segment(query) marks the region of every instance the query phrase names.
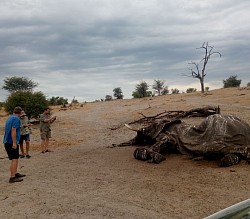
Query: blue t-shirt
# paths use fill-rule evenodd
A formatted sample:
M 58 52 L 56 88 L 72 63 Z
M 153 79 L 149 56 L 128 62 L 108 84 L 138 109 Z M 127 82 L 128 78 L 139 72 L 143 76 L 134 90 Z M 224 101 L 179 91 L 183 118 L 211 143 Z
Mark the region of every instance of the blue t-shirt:
M 12 130 L 12 128 L 16 128 L 16 143 L 19 144 L 21 133 L 21 124 L 20 119 L 19 117 L 15 115 L 11 115 L 6 121 L 5 128 L 5 130 L 3 142 L 4 144 L 6 143 L 13 144 L 11 132 Z

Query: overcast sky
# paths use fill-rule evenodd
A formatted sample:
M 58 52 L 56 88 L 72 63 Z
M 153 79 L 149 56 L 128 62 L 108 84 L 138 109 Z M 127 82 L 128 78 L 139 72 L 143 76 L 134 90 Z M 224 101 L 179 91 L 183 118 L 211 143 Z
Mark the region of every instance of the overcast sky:
M 24 76 L 40 84 L 35 90 L 42 91 L 47 97 L 58 96 L 71 100 L 75 95 L 79 102 L 88 101 L 104 98 L 108 94 L 113 96 L 113 89 L 120 86 L 126 98 L 131 98 L 136 85 L 142 81 L 146 81 L 151 86 L 155 80 L 164 80 L 166 86 L 184 91 L 188 88 L 193 87 L 200 90 L 199 81 L 182 75 L 190 73 L 188 62 L 200 62 L 204 55 L 204 50 L 198 48 L 205 42 L 214 47 L 213 51 L 219 51 L 222 55 L 221 59 L 216 53 L 209 61 L 206 71 L 205 85 L 213 89 L 223 87 L 223 80 L 232 75 L 237 75 L 242 81 L 241 85 L 245 86 L 250 80 L 250 0 L 212 0 L 206 1 L 198 0 L 61 0 L 1 0 L 0 5 L 0 85 L 2 89 L 4 77 Z M 0 101 L 5 100 L 8 93 L 0 88 Z

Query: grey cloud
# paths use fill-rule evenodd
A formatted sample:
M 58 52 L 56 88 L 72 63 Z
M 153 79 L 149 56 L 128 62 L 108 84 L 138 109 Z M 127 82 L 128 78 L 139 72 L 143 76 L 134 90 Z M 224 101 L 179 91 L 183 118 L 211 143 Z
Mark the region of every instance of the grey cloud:
M 49 96 L 78 96 L 83 99 L 96 99 L 103 98 L 107 93 L 111 94 L 114 87 L 122 87 L 126 98 L 130 98 L 135 85 L 141 80 L 148 80 L 151 84 L 154 79 L 164 79 L 170 85 L 184 87 L 194 83 L 199 87 L 199 82 L 189 78 L 184 78 L 180 75 L 188 72 L 188 62 L 192 61 L 199 62 L 204 54 L 202 50 L 196 50 L 204 41 L 208 41 L 218 51 L 222 52 L 222 58 L 213 57 L 208 65 L 206 82 L 213 87 L 221 86 L 222 80 L 234 73 L 246 81 L 250 80 L 248 75 L 249 46 L 248 41 L 250 33 L 249 15 L 250 3 L 246 1 L 197 1 L 151 0 L 147 1 L 137 0 L 120 1 L 104 0 L 82 1 L 78 0 L 70 1 L 39 1 L 17 0 L 15 1 L 3 1 L 0 7 L 0 64 L 1 70 L 0 74 L 2 78 L 13 75 L 27 76 L 40 84 L 38 88 L 45 92 Z

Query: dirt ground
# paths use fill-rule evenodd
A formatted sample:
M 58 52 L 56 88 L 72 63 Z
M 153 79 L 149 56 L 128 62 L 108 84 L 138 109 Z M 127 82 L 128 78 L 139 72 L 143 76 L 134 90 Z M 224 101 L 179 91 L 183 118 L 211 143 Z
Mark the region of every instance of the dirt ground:
M 42 154 L 40 148 L 39 130 L 38 126 L 34 126 L 31 136 L 31 159 L 19 159 L 19 172 L 27 174 L 23 182 L 11 184 L 8 183 L 9 175 L 9 162 L 3 147 L 0 148 L 0 219 L 37 218 L 143 218 L 157 219 L 161 218 L 174 219 L 182 218 L 200 219 L 250 197 L 250 166 L 244 160 L 238 165 L 226 168 L 220 168 L 217 161 L 193 161 L 187 156 L 175 154 L 167 156 L 166 160 L 159 164 L 153 164 L 133 159 L 134 147 L 108 148 L 113 143 L 121 143 L 134 137 L 135 133 L 125 128 L 123 124 L 141 118 L 140 112 L 148 116 L 171 110 L 187 110 L 208 105 L 220 106 L 222 114 L 234 114 L 250 123 L 250 89 L 229 88 L 211 91 L 207 93 L 177 94 L 141 99 L 119 100 L 104 102 L 86 103 L 82 107 L 76 106 L 64 111 L 54 108 L 52 112 L 59 118 L 52 126 L 52 136 L 50 147 L 54 152 Z M 0 119 L 1 142 L 4 129 L 5 113 L 1 110 Z M 199 123 L 203 119 L 198 118 L 187 120 L 191 123 Z

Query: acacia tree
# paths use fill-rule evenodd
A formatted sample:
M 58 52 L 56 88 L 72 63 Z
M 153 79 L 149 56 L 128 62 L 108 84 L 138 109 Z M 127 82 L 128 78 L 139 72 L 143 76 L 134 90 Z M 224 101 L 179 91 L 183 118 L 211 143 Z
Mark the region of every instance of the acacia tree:
M 201 87 L 201 91 L 203 94 L 205 90 L 204 85 L 204 79 L 206 75 L 205 72 L 207 64 L 209 60 L 212 55 L 217 54 L 221 57 L 221 53 L 216 51 L 215 53 L 213 50 L 214 47 L 210 46 L 209 46 L 208 42 L 204 42 L 202 46 L 199 48 L 196 49 L 204 49 L 205 51 L 204 58 L 201 60 L 202 64 L 202 69 L 200 70 L 198 63 L 194 62 L 191 62 L 188 64 L 196 66 L 195 67 L 195 70 L 194 70 L 191 68 L 188 69 L 191 71 L 190 75 L 185 75 L 187 76 L 199 79 Z
M 113 94 L 115 98 L 119 99 L 123 99 L 123 93 L 120 87 L 116 87 L 118 88 L 114 88 L 113 91 L 114 94 Z
M 31 91 L 36 87 L 38 86 L 38 83 L 34 82 L 35 81 L 30 80 L 26 77 L 19 77 L 13 76 L 15 77 L 7 77 L 3 80 L 4 84 L 5 85 L 1 88 L 8 91 L 12 93 L 12 92 L 19 91 Z
M 149 85 L 144 81 L 143 81 L 138 84 L 136 86 L 135 90 L 132 94 L 133 97 L 135 98 L 139 98 L 148 97 L 152 95 L 152 92 L 150 91 L 148 91 Z
M 44 108 L 48 107 L 48 101 L 46 100 L 46 96 L 41 92 L 21 91 L 15 91 L 17 92 L 12 92 L 8 97 L 4 105 L 5 111 L 11 114 L 16 106 L 20 106 L 25 111 L 29 118 L 38 118 L 40 113 L 43 112 Z
M 237 79 L 237 75 L 232 75 L 234 76 L 231 76 L 225 80 L 223 80 L 224 88 L 235 87 L 239 87 L 241 83 L 241 82 L 242 81 Z
M 57 96 L 57 97 L 52 96 L 52 97 L 48 100 L 50 105 L 63 105 L 68 104 L 68 99 L 65 99 L 62 97 Z
M 159 96 L 161 95 L 163 90 L 164 90 L 164 82 L 165 84 L 164 80 L 154 80 L 154 83 L 152 87 L 155 91 L 156 90 Z

